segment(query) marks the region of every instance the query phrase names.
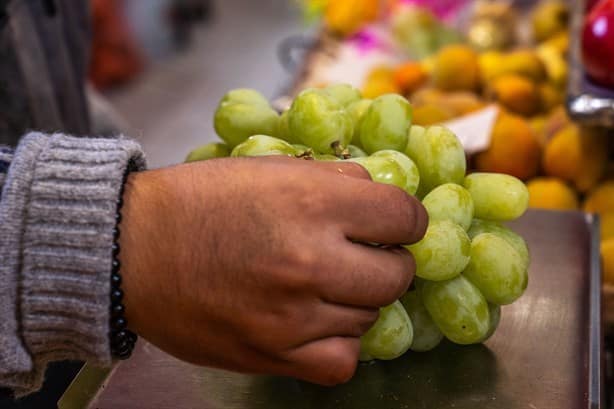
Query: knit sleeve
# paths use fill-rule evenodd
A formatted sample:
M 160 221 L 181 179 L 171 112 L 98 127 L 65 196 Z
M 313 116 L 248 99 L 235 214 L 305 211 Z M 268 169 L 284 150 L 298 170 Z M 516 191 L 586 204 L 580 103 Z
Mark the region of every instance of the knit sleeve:
M 111 361 L 108 342 L 109 298 L 113 235 L 117 202 L 123 174 L 130 160 L 142 170 L 146 165 L 138 143 L 124 138 L 102 139 L 72 137 L 60 134 L 49 135 L 32 133 L 24 137 L 14 153 L 3 153 L 6 170 L 0 203 L 0 261 L 0 379 L 0 387 L 10 387 L 18 397 L 40 388 L 46 366 L 51 361 L 70 359 L 88 361 L 96 365 L 109 366 Z

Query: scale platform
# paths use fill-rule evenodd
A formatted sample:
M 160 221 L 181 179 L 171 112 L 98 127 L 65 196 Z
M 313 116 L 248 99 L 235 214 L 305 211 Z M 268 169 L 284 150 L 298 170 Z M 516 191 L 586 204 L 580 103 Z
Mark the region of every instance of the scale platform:
M 207 409 L 430 409 L 440 408 L 473 409 L 604 409 L 603 380 L 598 220 L 578 212 L 530 211 L 511 226 L 528 240 L 532 256 L 529 285 L 526 294 L 514 304 L 503 308 L 501 324 L 497 332 L 486 344 L 461 347 L 446 342 L 428 353 L 408 353 L 396 361 L 362 364 L 350 383 L 331 388 L 317 386 L 292 379 L 267 376 L 250 376 L 198 367 L 178 361 L 152 346 L 141 341 L 132 359 L 118 364 L 110 373 L 86 366 L 59 402 L 59 409 L 89 408 L 94 409 L 140 408 Z

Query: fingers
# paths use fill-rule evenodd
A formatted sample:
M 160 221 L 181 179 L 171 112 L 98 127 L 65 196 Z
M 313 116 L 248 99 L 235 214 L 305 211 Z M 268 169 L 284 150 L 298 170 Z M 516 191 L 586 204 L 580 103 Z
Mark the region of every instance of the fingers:
M 417 242 L 424 236 L 428 222 L 428 215 L 420 202 L 400 189 L 389 185 L 370 183 L 368 185 L 355 188 L 352 194 L 352 202 L 345 205 L 342 219 L 343 223 L 342 228 L 346 236 L 352 240 L 371 243 L 386 244 L 409 244 Z M 356 180 L 346 184 L 366 185 L 365 182 Z
M 400 247 L 388 248 L 379 248 L 356 243 L 340 244 L 333 255 L 322 261 L 327 267 L 319 272 L 317 279 L 320 296 L 326 301 L 331 303 L 372 308 L 381 307 L 389 305 L 402 296 L 407 290 L 415 273 L 415 262 L 411 254 L 406 250 Z
M 318 166 L 323 169 L 362 180 L 344 180 L 342 185 L 333 185 L 336 192 L 345 199 L 334 204 L 340 213 L 336 219 L 344 222 L 344 231 L 349 238 L 358 241 L 382 244 L 411 244 L 420 240 L 425 233 L 428 222 L 428 214 L 420 202 L 397 187 L 382 184 L 368 183 L 371 179 L 369 174 L 364 167 L 352 162 L 317 162 Z
M 320 169 L 335 173 L 342 176 L 347 176 L 360 179 L 371 180 L 371 177 L 367 170 L 362 166 L 358 164 L 353 162 L 339 161 L 334 161 L 330 162 L 311 162 Z
M 306 334 L 310 340 L 314 340 L 337 336 L 350 337 L 359 337 L 363 335 L 373 326 L 379 315 L 379 308 L 369 308 L 332 304 L 328 302 L 320 301 L 313 315 L 319 318 L 306 321 L 305 326 Z
M 285 369 L 288 375 L 310 382 L 328 386 L 332 386 L 349 381 L 356 371 L 360 349 L 360 338 L 342 337 L 332 337 L 308 343 L 286 353 L 284 358 L 291 363 Z
M 336 336 L 351 337 L 359 337 L 363 335 L 373 326 L 379 315 L 379 307 L 365 307 L 336 304 L 325 301 L 317 294 L 313 294 L 307 299 L 295 302 L 276 303 L 275 308 L 267 314 L 260 314 L 257 321 L 248 322 L 242 325 L 243 335 L 254 345 L 265 350 L 272 345 L 282 345 L 286 348 L 295 348 L 307 342 Z
M 426 230 L 428 219 L 426 211 L 418 200 L 396 187 L 372 182 L 368 173 L 362 166 L 353 162 L 336 161 L 330 162 L 305 161 L 298 159 L 275 157 L 257 159 L 263 161 L 267 160 L 274 163 L 286 165 L 308 167 L 314 188 L 308 194 L 319 202 L 317 208 L 322 209 L 325 217 L 332 222 L 341 226 L 346 237 L 358 241 L 382 244 L 412 244 L 421 239 Z M 280 172 L 286 171 L 281 167 Z M 336 177 L 339 175 L 347 177 Z
M 362 166 L 356 163 L 347 161 L 323 161 L 307 160 L 300 158 L 290 158 L 283 156 L 263 156 L 255 158 L 241 158 L 243 159 L 264 161 L 268 161 L 275 163 L 289 164 L 295 166 L 308 166 L 314 169 L 322 170 L 339 175 L 362 179 L 371 180 L 371 177 L 367 170 Z

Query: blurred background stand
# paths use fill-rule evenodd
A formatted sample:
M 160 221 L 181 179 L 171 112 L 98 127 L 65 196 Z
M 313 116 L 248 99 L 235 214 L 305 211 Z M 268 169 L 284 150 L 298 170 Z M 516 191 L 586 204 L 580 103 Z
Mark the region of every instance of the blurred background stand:
M 173 43 L 178 49 L 185 49 L 190 45 L 194 26 L 200 23 L 206 22 L 210 18 L 212 11 L 212 4 L 210 0 L 174 0 L 169 7 L 168 16 L 171 27 Z

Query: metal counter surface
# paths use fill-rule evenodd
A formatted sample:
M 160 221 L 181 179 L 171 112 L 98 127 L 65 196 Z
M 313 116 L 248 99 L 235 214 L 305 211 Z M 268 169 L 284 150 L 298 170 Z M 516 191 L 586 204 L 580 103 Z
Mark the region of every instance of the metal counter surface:
M 598 222 L 580 213 L 530 211 L 512 226 L 528 240 L 532 255 L 529 286 L 525 295 L 514 304 L 503 308 L 501 324 L 495 335 L 484 345 L 460 347 L 447 342 L 428 353 L 408 353 L 398 360 L 360 365 L 355 378 L 347 384 L 332 388 L 321 387 L 286 378 L 242 375 L 193 366 L 176 360 L 142 341 L 133 358 L 118 365 L 100 388 L 87 407 L 99 409 L 133 408 L 271 409 L 349 408 L 354 409 L 422 408 L 489 409 L 551 409 L 601 408 L 602 382 L 599 255 L 598 250 Z M 61 409 L 78 407 L 76 395 L 85 393 L 88 377 L 84 374 L 77 379 L 60 403 Z

